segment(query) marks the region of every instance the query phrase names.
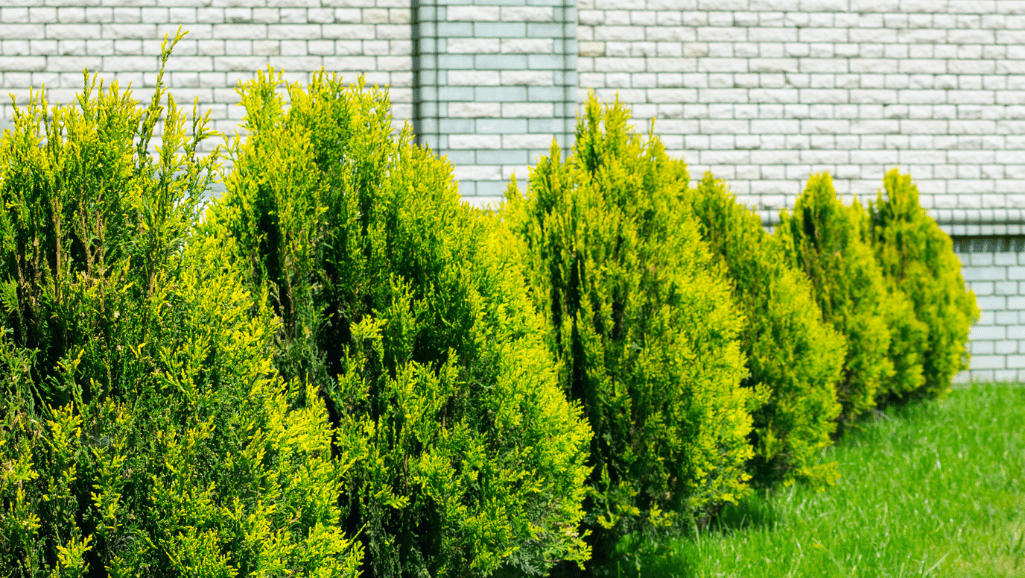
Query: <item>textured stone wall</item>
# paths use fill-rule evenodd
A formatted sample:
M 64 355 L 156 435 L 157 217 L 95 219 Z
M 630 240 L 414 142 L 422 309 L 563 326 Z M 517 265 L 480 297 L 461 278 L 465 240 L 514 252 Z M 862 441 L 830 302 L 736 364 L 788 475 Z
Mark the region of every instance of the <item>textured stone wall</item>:
M 233 135 L 242 113 L 234 87 L 269 65 L 286 70 L 286 79 L 307 81 L 311 73 L 322 68 L 354 81 L 362 74 L 369 84 L 389 85 L 394 114 L 399 122 L 412 117 L 413 44 L 410 30 L 411 0 L 110 0 L 1 0 L 0 7 L 0 113 L 0 122 L 14 117 L 9 92 L 19 104 L 27 102 L 30 89 L 45 85 L 50 102 L 70 102 L 83 84 L 83 68 L 99 73 L 107 82 L 117 79 L 123 87 L 131 82 L 140 98 L 147 99 L 155 80 L 161 41 L 166 33 L 173 37 L 179 26 L 188 31 L 167 64 L 166 82 L 179 103 L 189 103 L 198 97 L 201 112 L 210 111 L 216 130 Z
M 810 172 L 830 171 L 841 193 L 874 194 L 885 171 L 897 164 L 917 178 L 926 206 L 944 210 L 949 223 L 967 222 L 964 209 L 1014 209 L 1025 207 L 1025 0 L 579 0 L 580 91 L 593 86 L 604 100 L 617 94 L 632 106 L 641 127 L 652 117 L 671 151 L 686 156 L 696 177 L 707 169 L 728 180 L 746 203 L 766 210 L 767 221 L 779 207 L 790 206 Z M 1000 217 L 1021 220 L 1020 210 Z
M 964 382 L 970 379 L 982 380 L 1025 381 L 1025 236 L 988 238 L 982 237 L 955 239 L 955 249 L 963 265 L 962 272 L 969 287 L 975 292 L 982 315 L 980 321 L 972 330 L 970 347 L 972 355 L 971 369 L 959 375 L 958 381 Z

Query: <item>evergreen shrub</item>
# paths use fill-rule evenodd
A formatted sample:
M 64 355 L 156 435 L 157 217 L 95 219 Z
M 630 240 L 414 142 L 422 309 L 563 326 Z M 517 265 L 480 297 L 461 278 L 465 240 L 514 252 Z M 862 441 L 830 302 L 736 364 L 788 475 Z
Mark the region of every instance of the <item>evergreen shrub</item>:
M 753 437 L 754 455 L 750 468 L 755 483 L 766 486 L 781 482 L 787 485 L 798 480 L 818 485 L 831 484 L 838 476 L 835 463 L 818 464 L 820 451 L 830 444 L 840 410 L 835 388 L 840 378 L 846 351 L 844 338 L 823 321 L 821 311 L 813 296 L 811 283 L 804 274 L 789 265 L 778 242 L 764 230 L 759 216 L 738 203 L 724 182 L 706 174 L 696 188 L 688 191 L 690 206 L 715 259 L 721 261 L 731 280 L 734 299 L 745 316 L 746 323 L 740 333 L 741 348 L 747 359 L 749 373 L 742 383 L 748 388 L 765 388 L 767 403 L 753 413 L 754 427 Z
M 746 492 L 745 464 L 752 454 L 748 441 L 752 392 L 739 385 L 746 371 L 737 338 L 743 324 L 720 266 L 714 263 L 681 199 L 688 180 L 685 163 L 669 158 L 658 138 L 643 139 L 628 127 L 629 111 L 618 103 L 601 107 L 592 94 L 578 125 L 573 153 L 563 162 L 556 144 L 531 172 L 525 195 L 512 182 L 500 215 L 518 240 L 536 307 L 545 315 L 549 345 L 562 361 L 562 382 L 569 396 L 582 403 L 595 435 L 591 447 L 591 493 L 587 520 L 596 561 L 609 554 L 617 536 L 637 528 L 662 528 L 703 516 L 723 502 L 733 502 Z
M 349 530 L 365 545 L 364 573 L 369 576 L 485 576 L 497 571 L 543 574 L 558 560 L 586 561 L 587 548 L 579 534 L 590 430 L 560 389 L 556 363 L 542 341 L 540 321 L 526 293 L 520 266 L 500 250 L 502 242 L 491 219 L 461 204 L 448 162 L 413 144 L 407 127 L 394 139 L 387 95 L 359 84 L 346 87 L 337 77 L 317 73 L 307 87 L 285 83 L 271 70 L 240 87 L 247 140 L 236 139 L 229 149 L 234 165 L 225 180 L 227 191 L 208 211 L 206 229 L 211 238 L 230 239 L 253 291 L 264 289 L 283 322 L 275 364 L 286 377 L 309 381 L 324 400 L 339 434 L 336 452 L 348 451 L 348 442 L 360 448 L 339 496 Z
M 902 402 L 922 388 L 924 382 L 923 365 L 926 353 L 928 328 L 916 316 L 913 303 L 895 278 L 882 268 L 883 280 L 886 291 L 886 296 L 883 303 L 883 314 L 890 333 L 888 356 L 893 367 L 893 376 L 883 381 L 876 393 L 876 406 L 879 407 Z M 872 238 L 872 230 L 869 213 L 860 203 L 855 206 L 862 223 L 861 229 L 864 240 L 874 251 L 877 247 Z M 877 262 L 880 254 L 876 250 Z
M 849 206 L 842 204 L 837 196 L 828 172 L 811 176 L 804 192 L 797 198 L 793 213 L 782 211 L 780 222 L 773 235 L 780 243 L 791 265 L 805 273 L 811 281 L 816 299 L 824 317 L 847 341 L 847 352 L 842 375 L 837 387 L 837 397 L 842 407 L 839 419 L 841 427 L 875 406 L 876 395 L 882 384 L 894 375 L 894 367 L 889 355 L 890 337 L 886 313 L 888 293 L 881 269 L 870 246 L 863 240 L 864 210 L 856 200 Z
M 129 92 L 88 79 L 75 105 L 52 107 L 36 92 L 0 141 L 0 314 L 0 574 L 7 576 L 224 576 L 298 573 L 322 576 L 356 576 L 361 550 L 341 530 L 336 492 L 349 461 L 331 458 L 331 429 L 324 405 L 292 406 L 304 384 L 284 384 L 271 367 L 271 348 L 276 322 L 239 283 L 237 273 L 209 242 L 191 236 L 199 203 L 217 163 L 216 156 L 198 157 L 197 146 L 211 135 L 204 117 L 193 116 L 191 133 L 185 115 L 170 96 L 163 100 L 162 65 L 153 99 L 143 110 Z M 151 137 L 159 128 L 163 142 L 151 153 Z M 165 39 L 162 63 L 170 53 Z
M 951 240 L 919 204 L 917 188 L 908 175 L 902 175 L 894 168 L 884 178 L 885 195 L 880 191 L 875 202 L 870 204 L 870 237 L 878 259 L 886 276 L 910 301 L 914 316 L 924 326 L 925 340 L 922 357 L 923 378 L 918 387 L 908 388 L 901 392 L 901 397 L 935 397 L 947 391 L 954 376 L 968 366 L 969 355 L 967 345 L 970 328 L 980 317 L 974 294 L 967 289 L 961 274 L 961 265 L 953 251 Z

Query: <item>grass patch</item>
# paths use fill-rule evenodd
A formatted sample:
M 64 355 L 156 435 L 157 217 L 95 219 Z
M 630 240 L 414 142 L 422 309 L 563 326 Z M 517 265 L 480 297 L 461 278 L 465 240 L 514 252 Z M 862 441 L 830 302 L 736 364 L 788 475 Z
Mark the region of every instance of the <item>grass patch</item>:
M 728 508 L 710 527 L 681 537 L 641 540 L 629 536 L 619 543 L 610 575 L 626 577 L 810 576 L 891 577 L 920 576 L 996 577 L 1025 575 L 1025 385 L 975 385 L 952 392 L 946 399 L 893 408 L 864 423 L 823 454 L 821 460 L 838 462 L 842 477 L 835 487 L 819 493 L 800 485 L 755 494 L 736 507 Z

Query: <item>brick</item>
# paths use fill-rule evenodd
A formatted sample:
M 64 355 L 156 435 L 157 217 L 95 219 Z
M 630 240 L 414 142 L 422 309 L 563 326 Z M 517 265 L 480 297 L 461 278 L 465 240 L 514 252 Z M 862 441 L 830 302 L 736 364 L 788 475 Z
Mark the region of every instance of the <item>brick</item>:
M 359 39 L 366 40 L 371 40 L 375 38 L 375 32 L 373 28 L 361 25 L 339 24 L 334 24 L 330 25 L 322 25 L 321 29 L 324 37 L 349 40 L 355 40 Z
M 552 73 L 548 71 L 501 71 L 501 84 L 506 85 L 548 86 L 553 85 L 553 80 Z
M 41 71 L 46 70 L 46 58 L 41 56 L 0 56 L 0 70 L 7 71 L 16 71 L 20 72 Z
M 642 28 L 630 26 L 601 26 L 596 28 L 594 39 L 598 41 L 639 41 L 645 39 L 645 32 Z
M 527 35 L 527 27 L 524 23 L 510 22 L 473 22 L 473 35 L 479 38 L 519 38 Z
M 501 179 L 501 166 L 495 166 L 478 165 L 474 166 L 457 166 L 453 170 L 454 177 L 458 180 L 497 180 Z
M 502 141 L 502 148 L 507 149 L 545 149 L 551 145 L 553 136 L 550 134 L 524 134 L 514 135 L 506 134 L 501 137 Z
M 1004 369 L 1007 357 L 1000 355 L 972 355 L 971 366 L 972 370 L 979 369 Z
M 446 19 L 454 21 L 463 21 L 480 22 L 491 21 L 496 22 L 501 19 L 501 9 L 497 6 L 448 6 L 446 9 Z
M 450 147 L 454 149 L 497 149 L 502 148 L 502 137 L 499 135 L 486 135 L 465 134 L 461 135 L 449 135 L 448 139 Z
M 554 42 L 552 39 L 527 39 L 522 38 L 518 39 L 502 39 L 499 44 L 500 50 L 504 54 L 515 53 L 530 53 L 549 54 L 553 52 Z M 495 42 L 491 39 L 490 42 Z
M 531 6 L 502 6 L 500 18 L 502 21 L 545 22 L 550 22 L 554 21 L 554 14 L 553 9 L 549 7 Z
M 500 44 L 493 39 L 465 38 L 455 38 L 447 40 L 447 52 L 451 54 L 457 54 L 461 53 L 468 54 L 473 54 L 496 53 L 500 52 Z
M 498 71 L 453 70 L 452 70 L 443 73 L 443 83 L 450 86 L 485 86 L 489 85 L 496 86 L 501 84 L 499 73 Z

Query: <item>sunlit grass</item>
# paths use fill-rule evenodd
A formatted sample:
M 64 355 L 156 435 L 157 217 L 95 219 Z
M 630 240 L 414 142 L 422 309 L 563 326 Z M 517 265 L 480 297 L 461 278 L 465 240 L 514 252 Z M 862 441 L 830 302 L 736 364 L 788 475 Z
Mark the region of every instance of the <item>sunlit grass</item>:
M 848 432 L 838 445 L 825 452 L 821 459 L 838 461 L 842 477 L 836 486 L 819 493 L 799 485 L 752 496 L 737 507 L 726 510 L 710 529 L 663 541 L 625 539 L 620 545 L 612 575 L 652 577 L 775 576 L 846 576 L 870 577 L 938 576 L 979 577 L 1025 576 L 1025 388 L 1021 385 L 977 385 L 953 391 L 946 399 L 891 409 L 862 424 L 860 431 Z

